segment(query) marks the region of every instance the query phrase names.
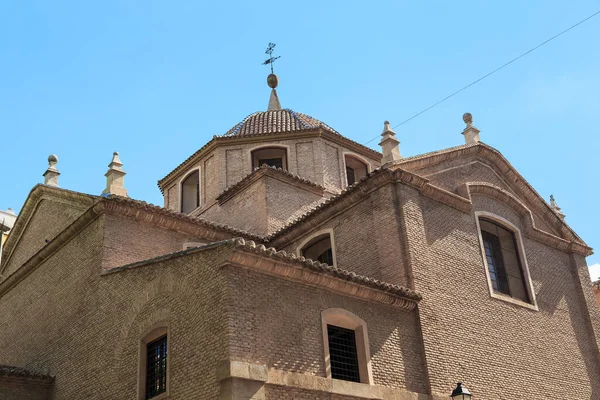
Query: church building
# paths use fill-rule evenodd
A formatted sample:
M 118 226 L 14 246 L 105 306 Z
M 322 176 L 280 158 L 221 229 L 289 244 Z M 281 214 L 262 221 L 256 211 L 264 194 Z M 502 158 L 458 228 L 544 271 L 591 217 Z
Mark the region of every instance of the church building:
M 357 143 L 314 117 L 282 107 L 276 92 L 277 76 L 270 74 L 267 81 L 272 91 L 267 111 L 254 112 L 201 147 L 157 182 L 165 203 L 160 207 L 129 197 L 125 182 L 126 169 L 115 151 L 106 175 L 107 187 L 101 195 L 81 193 L 59 187 L 58 157 L 51 155 L 43 183 L 32 188 L 3 247 L 0 269 L 0 399 L 62 400 L 85 399 L 355 400 L 360 399 L 420 400 L 463 399 L 484 400 L 513 399 L 600 399 L 600 310 L 596 304 L 585 258 L 593 251 L 569 226 L 554 199 L 547 203 L 499 151 L 482 142 L 470 114 L 464 114 L 465 130 L 456 129 L 457 146 L 411 157 L 402 157 L 397 136 L 386 120 L 380 139 L 381 152 Z

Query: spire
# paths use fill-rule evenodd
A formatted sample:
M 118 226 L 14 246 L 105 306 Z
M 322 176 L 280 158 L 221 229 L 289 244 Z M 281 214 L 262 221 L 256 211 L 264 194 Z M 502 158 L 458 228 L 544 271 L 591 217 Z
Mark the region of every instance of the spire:
M 108 195 L 113 194 L 128 197 L 127 189 L 124 186 L 124 177 L 126 174 L 122 168 L 123 164 L 120 160 L 118 152 L 114 152 L 113 157 L 111 162 L 108 166 L 109 168 L 105 175 L 107 179 L 106 187 L 102 193 L 102 195 Z
M 462 133 L 465 137 L 465 141 L 467 144 L 471 143 L 475 143 L 480 141 L 480 137 L 479 135 L 480 131 L 472 124 L 472 115 L 469 113 L 465 113 L 463 116 L 463 121 L 465 122 L 466 126 Z
M 281 110 L 281 107 L 277 93 L 275 88 L 278 86 L 278 76 L 272 73 L 268 76 L 267 81 L 268 84 L 272 89 L 269 101 L 268 110 L 268 111 L 275 110 Z
M 58 178 L 60 174 L 59 170 L 54 166 L 58 163 L 58 158 L 55 154 L 51 154 L 48 158 L 49 167 L 48 168 L 43 175 L 44 177 L 44 184 L 52 186 L 58 187 Z
M 382 148 L 382 152 L 383 156 L 381 162 L 383 164 L 397 160 L 401 159 L 400 151 L 399 147 L 400 141 L 395 138 L 395 133 L 391 127 L 389 121 L 385 121 L 383 131 L 381 135 L 382 139 L 379 144 Z
M 557 204 L 553 195 L 550 195 L 550 204 L 551 208 L 555 211 L 562 220 L 564 220 L 566 216 L 561 210 L 561 209 Z

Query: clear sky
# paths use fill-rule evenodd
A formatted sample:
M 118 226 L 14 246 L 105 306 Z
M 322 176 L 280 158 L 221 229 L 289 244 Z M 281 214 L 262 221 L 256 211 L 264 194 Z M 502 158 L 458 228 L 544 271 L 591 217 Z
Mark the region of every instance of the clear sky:
M 105 185 L 105 173 L 113 151 L 119 151 L 126 171 L 126 186 L 131 197 L 163 205 L 156 182 L 216 134 L 222 134 L 248 114 L 267 108 L 269 92 L 264 51 L 269 41 L 277 43 L 275 71 L 280 77 L 278 92 L 282 105 L 321 119 L 351 139 L 364 143 L 380 134 L 386 118 L 396 124 L 600 9 L 598 1 L 521 0 L 517 1 L 359 1 L 245 2 L 161 1 L 29 1 L 0 1 L 0 151 L 3 171 L 0 187 L 0 209 L 20 209 L 33 185 L 41 182 L 49 153 L 59 155 L 60 187 L 99 195 Z M 600 255 L 600 173 L 598 128 L 600 124 L 600 16 L 596 17 L 396 130 L 403 155 L 408 156 L 462 144 L 462 113 L 470 111 L 483 141 L 500 150 L 545 199 L 554 194 L 569 223 Z M 599 254 L 587 258 L 590 265 L 600 263 Z M 369 144 L 377 149 L 377 140 Z

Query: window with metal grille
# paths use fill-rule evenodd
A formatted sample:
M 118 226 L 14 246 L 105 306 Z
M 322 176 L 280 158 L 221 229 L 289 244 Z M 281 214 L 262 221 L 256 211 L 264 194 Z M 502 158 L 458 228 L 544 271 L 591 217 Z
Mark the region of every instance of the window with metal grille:
M 167 386 L 167 335 L 165 335 L 147 344 L 146 375 L 146 399 L 150 399 L 162 393 L 166 392 Z
M 343 328 L 332 325 L 327 325 L 330 361 L 332 378 L 337 379 L 355 382 L 360 382 L 359 366 L 358 361 L 356 341 L 355 331 L 350 329 Z

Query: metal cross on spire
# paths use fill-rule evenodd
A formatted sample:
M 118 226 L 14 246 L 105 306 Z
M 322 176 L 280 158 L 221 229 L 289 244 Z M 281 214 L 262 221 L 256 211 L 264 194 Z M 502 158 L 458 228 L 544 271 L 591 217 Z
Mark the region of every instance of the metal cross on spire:
M 280 58 L 280 56 L 274 57 L 272 55 L 274 48 L 277 45 L 273 43 L 269 43 L 266 52 L 265 50 L 265 54 L 269 55 L 270 58 L 265 61 L 262 65 L 269 65 L 270 63 L 271 72 L 273 75 L 273 65 L 274 61 Z

